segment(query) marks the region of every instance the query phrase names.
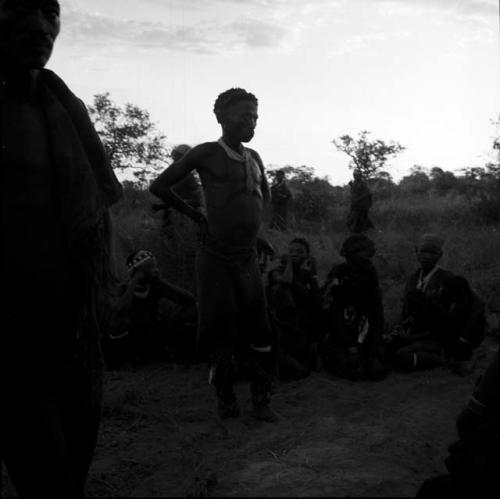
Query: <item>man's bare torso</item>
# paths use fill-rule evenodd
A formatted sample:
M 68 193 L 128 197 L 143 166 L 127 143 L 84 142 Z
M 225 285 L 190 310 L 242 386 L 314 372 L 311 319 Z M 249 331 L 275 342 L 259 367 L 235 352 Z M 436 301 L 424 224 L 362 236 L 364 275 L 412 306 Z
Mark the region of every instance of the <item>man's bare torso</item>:
M 250 189 L 248 188 L 247 171 L 244 163 L 229 158 L 225 151 L 215 142 L 202 144 L 205 151 L 196 168 L 200 177 L 204 192 L 206 201 L 209 235 L 231 246 L 253 246 L 262 220 L 264 203 L 261 185 L 262 179 L 262 173 L 259 168 Z

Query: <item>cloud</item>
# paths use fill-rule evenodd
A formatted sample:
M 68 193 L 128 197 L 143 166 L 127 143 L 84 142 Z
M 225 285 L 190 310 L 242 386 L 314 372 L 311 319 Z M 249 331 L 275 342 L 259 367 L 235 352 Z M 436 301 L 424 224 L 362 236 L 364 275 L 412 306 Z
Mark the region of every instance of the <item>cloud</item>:
M 460 19 L 468 18 L 474 20 L 478 20 L 491 19 L 498 16 L 499 9 L 497 0 L 377 0 L 380 4 L 388 6 L 395 6 L 407 10 L 421 9 L 426 10 L 430 9 L 444 12 Z
M 231 22 L 219 23 L 212 21 L 203 23 L 168 26 L 160 22 L 148 22 L 125 19 L 117 19 L 86 11 L 82 9 L 71 8 L 66 11 L 63 20 L 63 33 L 66 39 L 66 43 L 90 46 L 132 46 L 138 48 L 159 48 L 207 54 L 227 53 L 259 49 L 282 50 L 297 37 L 297 26 L 284 26 L 275 22 L 245 17 Z
M 405 38 L 411 35 L 408 31 L 400 30 L 401 31 L 385 32 L 380 31 L 376 32 L 352 35 L 341 41 L 335 49 L 329 53 L 330 56 L 344 56 L 358 51 L 372 45 L 377 42 L 382 42 L 389 39 L 396 38 Z

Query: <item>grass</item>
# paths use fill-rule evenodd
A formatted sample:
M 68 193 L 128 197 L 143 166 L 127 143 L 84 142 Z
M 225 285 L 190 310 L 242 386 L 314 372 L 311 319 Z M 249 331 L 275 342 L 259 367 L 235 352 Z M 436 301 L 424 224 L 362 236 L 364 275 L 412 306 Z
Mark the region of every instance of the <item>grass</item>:
M 500 224 L 492 224 L 480 219 L 463 196 L 457 195 L 439 197 L 428 193 L 423 195 L 395 196 L 376 201 L 370 213 L 376 228 L 368 233 L 376 243 L 377 251 L 374 262 L 379 274 L 384 300 L 386 319 L 389 323 L 394 322 L 399 315 L 401 295 L 406 278 L 416 267 L 414 249 L 420 235 L 426 232 L 437 232 L 445 238 L 444 256 L 441 262 L 442 266 L 466 277 L 485 302 L 491 315 L 500 313 L 500 264 L 498 258 L 500 251 Z M 112 209 L 115 231 L 115 254 L 120 275 L 125 278 L 124 260 L 130 252 L 140 248 L 149 249 L 157 255 L 162 274 L 166 279 L 195 292 L 194 262 L 197 245 L 196 228 L 192 222 L 176 212 L 173 217 L 174 224 L 167 230 L 162 227 L 162 213 L 152 213 L 151 204 L 157 201 L 148 191 L 126 188 L 124 198 Z M 346 196 L 339 196 L 339 202 L 332 210 L 328 220 L 310 221 L 301 221 L 292 225 L 293 229 L 286 233 L 268 229 L 265 221 L 261 235 L 270 241 L 279 255 L 285 251 L 289 240 L 298 235 L 309 239 L 313 255 L 317 258 L 320 282 L 332 266 L 342 260 L 339 252 L 343 241 L 348 235 L 345 224 L 348 208 Z

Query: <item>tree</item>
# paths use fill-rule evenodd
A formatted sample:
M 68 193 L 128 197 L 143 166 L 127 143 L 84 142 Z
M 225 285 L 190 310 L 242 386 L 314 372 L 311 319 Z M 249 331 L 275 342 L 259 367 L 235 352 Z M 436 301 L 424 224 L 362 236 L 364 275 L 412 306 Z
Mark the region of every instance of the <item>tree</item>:
M 357 138 L 354 138 L 349 135 L 344 135 L 331 141 L 338 150 L 347 154 L 351 159 L 349 166 L 352 169 L 359 169 L 365 178 L 373 177 L 377 172 L 383 168 L 389 157 L 394 156 L 405 150 L 405 147 L 394 141 L 387 143 L 379 139 L 369 139 L 370 132 L 365 130 L 359 133 Z
M 106 150 L 113 168 L 122 171 L 131 171 L 139 184 L 146 184 L 150 176 L 164 167 L 168 159 L 168 149 L 165 144 L 166 137 L 157 130 L 155 125 L 151 120 L 148 112 L 132 104 L 128 103 L 121 108 L 111 100 L 109 92 L 102 94 L 95 94 L 93 105 L 88 106 L 90 116 Z
M 415 194 L 423 194 L 428 192 L 431 185 L 431 181 L 425 168 L 419 165 L 414 165 L 411 169 L 409 175 L 403 177 L 399 182 L 399 186 L 403 192 L 407 192 Z
M 296 167 L 289 165 L 282 167 L 268 167 L 267 172 L 269 178 L 272 182 L 274 180 L 278 171 L 283 171 L 288 181 L 294 184 L 302 184 L 311 181 L 314 177 L 314 168 L 309 166 L 303 165 Z
M 457 179 L 453 172 L 449 171 L 445 171 L 439 167 L 433 167 L 431 170 L 429 175 L 431 180 L 431 184 L 435 191 L 439 195 L 443 195 L 449 192 L 454 189 L 457 185 Z

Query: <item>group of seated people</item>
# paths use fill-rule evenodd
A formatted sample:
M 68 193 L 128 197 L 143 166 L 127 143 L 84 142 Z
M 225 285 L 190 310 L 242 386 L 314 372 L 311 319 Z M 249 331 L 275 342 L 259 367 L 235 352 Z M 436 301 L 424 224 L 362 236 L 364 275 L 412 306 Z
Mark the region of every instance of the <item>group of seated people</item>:
M 376 251 L 374 242 L 365 234 L 353 234 L 345 239 L 340 252 L 345 261 L 332 266 L 323 283 L 319 282 L 316 262 L 307 239 L 297 237 L 292 239 L 285 254 L 276 259 L 271 245 L 260 238 L 256 248 L 266 289 L 269 316 L 273 331 L 276 374 L 280 380 L 304 378 L 314 370 L 323 369 L 339 377 L 354 380 L 379 380 L 384 378 L 390 369 L 414 370 L 445 366 L 459 373 L 485 335 L 486 323 L 484 306 L 465 278 L 442 269 L 438 264 L 442 256 L 443 239 L 433 234 L 424 234 L 419 242 L 415 252 L 420 267 L 408 279 L 404 292 L 401 316 L 398 324 L 390 326 L 385 325 L 383 302 L 377 272 L 372 261 Z M 185 362 L 203 360 L 203 352 L 198 349 L 196 297 L 189 292 L 161 279 L 155 255 L 146 250 L 140 250 L 127 257 L 128 282 L 120 288 L 114 307 L 110 330 L 103 344 L 108 367 L 115 368 L 127 362 L 167 359 Z M 269 259 L 276 264 L 267 271 Z

